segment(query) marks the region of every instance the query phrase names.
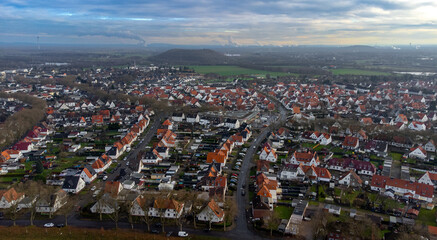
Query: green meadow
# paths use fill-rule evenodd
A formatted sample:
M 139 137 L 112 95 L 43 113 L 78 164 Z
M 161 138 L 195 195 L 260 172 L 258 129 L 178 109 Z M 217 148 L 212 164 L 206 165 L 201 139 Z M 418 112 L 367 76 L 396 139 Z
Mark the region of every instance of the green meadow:
M 269 74 L 272 76 L 279 76 L 294 75 L 296 76 L 297 74 L 281 72 L 275 72 L 260 70 L 246 68 L 235 66 L 224 66 L 215 65 L 211 66 L 188 66 L 191 68 L 195 70 L 196 72 L 201 74 L 214 73 L 218 74 L 222 76 L 244 75 L 250 75 L 262 77 L 265 77 L 265 75 Z
M 356 75 L 375 76 L 386 76 L 391 75 L 391 73 L 376 71 L 367 70 L 355 69 L 351 69 L 345 68 L 343 69 L 335 69 L 329 70 L 335 75 Z

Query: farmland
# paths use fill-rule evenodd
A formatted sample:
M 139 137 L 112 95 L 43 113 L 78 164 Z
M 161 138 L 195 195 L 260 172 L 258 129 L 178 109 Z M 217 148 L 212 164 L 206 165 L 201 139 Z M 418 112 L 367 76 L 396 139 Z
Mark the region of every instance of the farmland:
M 194 69 L 196 72 L 201 74 L 214 73 L 224 76 L 241 75 L 252 75 L 261 77 L 265 77 L 265 75 L 269 74 L 272 76 L 276 76 L 297 75 L 292 73 L 277 72 L 265 71 L 261 70 L 251 69 L 235 66 L 224 66 L 214 65 L 212 66 L 190 66 L 190 68 Z
M 375 71 L 356 69 L 350 69 L 346 68 L 342 69 L 341 68 L 339 69 L 332 69 L 331 72 L 335 75 L 355 75 L 374 76 L 386 76 L 391 75 L 390 73 L 386 72 Z

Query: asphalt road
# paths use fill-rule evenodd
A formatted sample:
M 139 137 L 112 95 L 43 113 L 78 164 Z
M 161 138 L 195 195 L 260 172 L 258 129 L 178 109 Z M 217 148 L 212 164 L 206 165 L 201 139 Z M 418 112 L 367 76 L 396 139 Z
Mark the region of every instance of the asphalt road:
M 268 133 L 272 131 L 271 127 L 266 127 L 262 131 L 254 140 L 247 151 L 243 161 L 237 186 L 237 194 L 236 196 L 237 200 L 238 218 L 237 216 L 236 226 L 233 230 L 227 233 L 234 235 L 232 236 L 236 238 L 253 239 L 264 239 L 257 235 L 248 229 L 248 218 L 246 210 L 248 199 L 248 185 L 250 169 L 252 162 L 253 157 L 257 151 L 257 150 L 266 137 Z M 274 123 L 279 123 L 286 120 L 286 110 L 280 105 L 280 115 Z M 242 197 L 242 187 L 245 182 L 246 184 L 245 191 L 246 195 Z M 249 208 L 248 211 L 252 211 Z
M 140 159 L 137 157 L 140 151 L 144 150 L 151 140 L 155 135 L 158 129 L 161 125 L 164 117 L 168 115 L 165 113 L 159 113 L 153 118 L 153 122 L 145 135 L 141 139 L 139 144 L 135 148 L 131 150 L 127 156 L 127 160 L 120 159 L 120 166 L 113 173 L 108 176 L 108 180 L 111 181 L 117 180 L 122 181 L 128 178 L 130 174 L 138 169 Z M 129 163 L 129 165 L 126 164 Z

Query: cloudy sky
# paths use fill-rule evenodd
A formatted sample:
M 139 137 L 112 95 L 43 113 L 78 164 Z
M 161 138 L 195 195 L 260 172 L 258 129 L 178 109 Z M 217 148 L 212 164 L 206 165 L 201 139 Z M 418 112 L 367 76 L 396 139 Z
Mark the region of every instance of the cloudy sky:
M 114 0 L 107 1 L 90 0 L 1 0 L 0 5 L 0 42 L 35 42 L 38 35 L 41 43 L 70 43 L 87 44 L 104 43 L 108 44 L 121 43 L 131 44 L 152 43 L 190 44 L 291 45 L 320 44 L 333 45 L 367 44 L 371 45 L 418 44 L 437 44 L 437 1 L 433 0 L 221 0 Z

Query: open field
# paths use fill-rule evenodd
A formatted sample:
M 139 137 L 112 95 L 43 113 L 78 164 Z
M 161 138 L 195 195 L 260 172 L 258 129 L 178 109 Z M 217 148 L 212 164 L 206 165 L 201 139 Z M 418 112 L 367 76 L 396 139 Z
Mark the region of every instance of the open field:
M 419 213 L 417 220 L 422 222 L 424 224 L 433 226 L 437 226 L 436 221 L 436 217 L 435 217 L 437 208 L 432 209 L 434 210 L 430 210 L 423 208 L 422 208 Z
M 118 230 L 89 229 L 71 227 L 59 228 L 52 228 L 28 227 L 17 227 L 0 227 L 2 235 L 1 239 L 36 239 L 45 240 L 72 239 L 76 240 L 81 239 L 103 239 L 107 240 L 114 239 L 139 239 L 145 239 L 143 240 L 153 239 L 157 240 L 162 239 L 181 239 L 178 237 L 167 237 L 162 234 L 151 234 L 140 231 L 134 231 L 118 229 Z M 224 238 L 220 238 L 209 236 L 190 236 L 190 239 L 212 239 L 219 240 Z
M 279 219 L 289 219 L 292 214 L 292 213 L 294 209 L 293 207 L 283 206 L 276 206 L 274 209 L 274 210 L 278 215 Z
M 375 76 L 387 76 L 392 74 L 385 72 L 375 71 L 356 69 L 349 69 L 345 68 L 343 69 L 332 69 L 331 72 L 335 75 L 356 75 Z
M 242 74 L 247 75 L 251 75 L 263 77 L 267 74 L 269 74 L 272 76 L 281 76 L 292 75 L 296 75 L 298 74 L 279 72 L 275 72 L 267 71 L 252 69 L 244 68 L 236 66 L 224 66 L 214 65 L 212 66 L 188 66 L 191 68 L 195 70 L 196 72 L 201 74 L 214 73 L 224 76 L 240 75 Z

